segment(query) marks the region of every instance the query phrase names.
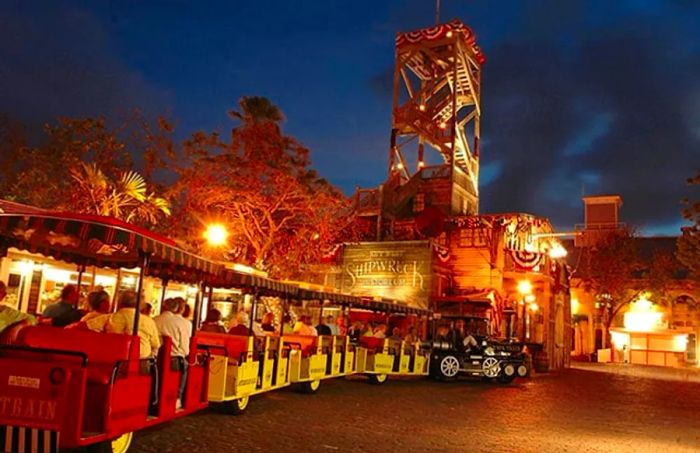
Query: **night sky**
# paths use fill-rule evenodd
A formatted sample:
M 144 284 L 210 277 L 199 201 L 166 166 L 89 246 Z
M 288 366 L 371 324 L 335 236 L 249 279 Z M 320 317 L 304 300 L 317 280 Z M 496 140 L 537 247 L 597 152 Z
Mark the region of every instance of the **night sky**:
M 385 179 L 391 115 L 391 73 L 395 33 L 434 24 L 434 0 L 290 1 L 223 1 L 3 2 L 0 8 L 0 113 L 36 127 L 59 116 L 104 115 L 113 119 L 138 106 L 150 115 L 165 114 L 175 121 L 182 136 L 200 128 L 227 130 L 233 125 L 225 114 L 242 95 L 264 95 L 280 106 L 288 118 L 284 129 L 311 148 L 313 161 L 322 173 L 350 194 L 356 185 L 373 186 Z M 581 194 L 620 193 L 624 198 L 623 221 L 642 227 L 647 234 L 676 234 L 680 223 L 680 200 L 691 193 L 684 180 L 700 170 L 700 1 L 563 0 L 543 1 L 443 0 L 443 21 L 458 17 L 474 29 L 487 58 L 483 76 L 481 212 L 523 211 L 550 217 L 558 229 L 570 229 L 582 220 Z

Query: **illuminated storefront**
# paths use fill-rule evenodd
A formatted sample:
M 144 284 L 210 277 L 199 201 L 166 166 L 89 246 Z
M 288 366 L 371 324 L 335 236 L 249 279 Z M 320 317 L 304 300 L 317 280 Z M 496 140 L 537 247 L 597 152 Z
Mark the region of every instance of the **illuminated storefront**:
M 685 366 L 688 360 L 689 335 L 694 331 L 690 328 L 679 328 L 669 329 L 665 317 L 665 313 L 644 296 L 630 305 L 629 311 L 624 314 L 624 327 L 610 329 L 613 348 L 613 361 L 625 363 L 674 367 Z

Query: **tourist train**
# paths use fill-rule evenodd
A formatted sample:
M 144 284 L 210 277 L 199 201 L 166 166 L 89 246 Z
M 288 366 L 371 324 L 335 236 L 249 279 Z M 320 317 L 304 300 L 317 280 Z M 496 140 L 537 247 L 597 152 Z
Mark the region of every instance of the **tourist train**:
M 361 297 L 322 290 L 309 285 L 273 280 L 241 266 L 231 268 L 182 251 L 173 241 L 111 218 L 47 212 L 24 212 L 0 212 L 0 249 L 2 255 L 23 250 L 48 259 L 74 264 L 82 271 L 87 267 L 95 269 L 137 269 L 136 306 L 131 334 L 105 333 L 43 325 L 12 325 L 0 333 L 0 450 L 11 452 L 51 451 L 84 447 L 91 451 L 127 452 L 135 432 L 219 404 L 236 414 L 246 411 L 251 396 L 293 385 L 310 394 L 319 390 L 322 380 L 351 375 L 366 375 L 372 383 L 383 384 L 389 376 L 434 376 L 449 380 L 461 372 L 505 382 L 529 375 L 529 361 L 521 343 L 510 340 L 495 340 L 475 332 L 478 343 L 470 352 L 446 341 L 437 331 L 455 327 L 456 314 L 439 314 L 386 299 Z M 168 282 L 179 282 L 197 287 L 184 390 L 181 401 L 178 397 L 183 368 L 171 359 L 173 341 L 165 336 L 156 356 L 145 359 L 140 355 L 139 326 L 145 316 L 140 314 L 146 278 L 161 279 L 164 297 Z M 405 341 L 399 338 L 366 336 L 351 341 L 350 335 L 305 335 L 285 333 L 282 327 L 271 335 L 257 336 L 252 330 L 259 304 L 272 297 L 281 302 L 280 322 L 283 314 L 295 310 L 309 312 L 315 310 L 320 318 L 326 309 L 339 313 L 349 321 L 360 320 L 415 327 L 424 341 Z M 213 295 L 216 290 L 240 291 L 250 303 L 246 308 L 251 315 L 248 335 L 206 332 L 199 330 L 206 308 L 214 304 Z

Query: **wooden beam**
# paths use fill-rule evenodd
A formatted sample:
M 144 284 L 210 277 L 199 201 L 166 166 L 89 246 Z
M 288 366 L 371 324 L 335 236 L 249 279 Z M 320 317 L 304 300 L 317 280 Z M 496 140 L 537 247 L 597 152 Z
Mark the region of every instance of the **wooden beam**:
M 414 95 L 410 80 L 407 75 L 403 67 L 402 69 L 401 67 L 400 72 L 402 77 L 406 88 L 411 99 L 413 99 Z

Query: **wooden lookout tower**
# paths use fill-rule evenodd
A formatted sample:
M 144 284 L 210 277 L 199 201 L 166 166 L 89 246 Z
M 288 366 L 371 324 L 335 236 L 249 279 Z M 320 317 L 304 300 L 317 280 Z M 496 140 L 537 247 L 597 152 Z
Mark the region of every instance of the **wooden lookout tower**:
M 479 136 L 481 109 L 481 66 L 486 59 L 476 44 L 475 33 L 458 19 L 448 23 L 405 33 L 398 33 L 396 39 L 393 90 L 392 128 L 389 151 L 389 173 L 387 181 L 379 189 L 359 190 L 357 196 L 361 214 L 375 218 L 378 239 L 394 236 L 387 225 L 399 220 L 406 220 L 420 215 L 427 208 L 446 216 L 474 215 L 479 213 Z

